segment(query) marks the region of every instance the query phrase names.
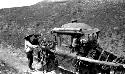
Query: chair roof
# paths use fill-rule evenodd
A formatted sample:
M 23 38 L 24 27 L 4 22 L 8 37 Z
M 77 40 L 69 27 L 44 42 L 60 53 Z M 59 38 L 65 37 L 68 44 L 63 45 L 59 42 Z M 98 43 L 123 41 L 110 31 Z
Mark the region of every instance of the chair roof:
M 84 23 L 67 23 L 69 24 L 65 24 L 60 27 L 65 28 L 80 28 L 85 30 L 90 29 L 92 29 L 92 27 Z
M 65 24 L 60 27 L 62 28 L 54 28 L 53 31 L 59 33 L 74 33 L 85 34 L 89 34 L 94 33 L 99 31 L 99 29 L 97 28 L 93 28 L 90 26 L 84 23 L 67 23 L 69 24 Z

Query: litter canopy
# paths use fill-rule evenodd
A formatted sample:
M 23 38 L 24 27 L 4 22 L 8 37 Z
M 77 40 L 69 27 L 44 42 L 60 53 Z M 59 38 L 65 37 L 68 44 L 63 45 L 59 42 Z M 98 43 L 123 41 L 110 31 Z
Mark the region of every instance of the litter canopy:
M 84 23 L 70 23 L 62 25 L 62 28 L 80 28 L 84 30 L 92 29 L 92 27 Z
M 99 29 L 97 28 L 93 28 L 90 26 L 84 23 L 67 23 L 69 24 L 65 24 L 60 27 L 62 28 L 54 28 L 53 30 L 54 32 L 63 33 L 74 33 L 87 34 L 91 34 L 97 32 L 99 32 Z

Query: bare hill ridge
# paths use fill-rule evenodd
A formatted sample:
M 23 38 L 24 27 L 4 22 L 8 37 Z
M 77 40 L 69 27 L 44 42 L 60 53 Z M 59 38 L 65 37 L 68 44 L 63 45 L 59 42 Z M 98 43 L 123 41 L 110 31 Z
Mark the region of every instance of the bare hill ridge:
M 123 55 L 125 50 L 124 51 L 125 45 L 125 20 L 124 22 L 125 14 L 125 7 L 124 0 L 80 0 L 69 0 L 71 1 L 55 2 L 40 2 L 34 5 L 30 6 L 21 7 L 6 9 L 1 9 L 0 12 L 0 33 L 1 33 L 0 37 L 0 41 L 2 42 L 6 42 L 6 43 L 14 46 L 15 47 L 20 48 L 18 47 L 23 47 L 24 43 L 23 37 L 31 33 L 41 32 L 45 35 L 49 36 L 48 31 L 50 31 L 52 28 L 61 26 L 62 25 L 68 23 L 73 19 L 78 19 L 78 22 L 82 23 L 82 22 L 90 25 L 91 26 L 99 28 L 101 30 L 100 39 L 100 46 L 104 49 L 119 55 Z

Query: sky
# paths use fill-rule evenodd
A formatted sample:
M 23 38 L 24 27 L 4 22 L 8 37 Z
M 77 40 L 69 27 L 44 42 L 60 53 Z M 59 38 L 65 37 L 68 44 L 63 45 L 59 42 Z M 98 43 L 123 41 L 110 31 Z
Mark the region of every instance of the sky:
M 37 3 L 41 1 L 44 1 L 42 0 L 1 0 L 0 3 L 0 9 L 5 8 L 19 7 L 25 6 L 29 6 Z M 60 0 L 46 0 L 49 1 L 62 1 Z
M 3 8 L 8 8 L 15 7 L 28 6 L 38 3 L 39 2 L 43 0 L 1 0 L 0 3 L 0 9 Z

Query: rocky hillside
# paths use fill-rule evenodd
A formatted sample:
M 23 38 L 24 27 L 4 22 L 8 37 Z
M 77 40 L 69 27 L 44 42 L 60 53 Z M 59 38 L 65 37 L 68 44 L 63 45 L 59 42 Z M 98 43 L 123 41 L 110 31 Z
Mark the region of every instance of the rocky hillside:
M 52 28 L 57 27 L 58 27 L 69 22 L 71 22 L 72 19 L 78 19 L 78 22 L 89 24 L 90 26 L 99 28 L 101 30 L 100 39 L 100 46 L 104 49 L 119 55 L 124 55 L 125 41 L 125 7 L 124 0 L 68 0 L 70 1 L 55 2 L 51 2 L 43 1 L 31 6 L 20 7 L 7 9 L 1 9 L 0 12 L 0 42 L 3 43 L 3 42 L 13 46 L 17 48 L 23 47 L 24 43 L 24 42 L 23 38 L 28 34 L 41 32 L 45 35 L 43 36 L 49 36 L 49 32 Z

